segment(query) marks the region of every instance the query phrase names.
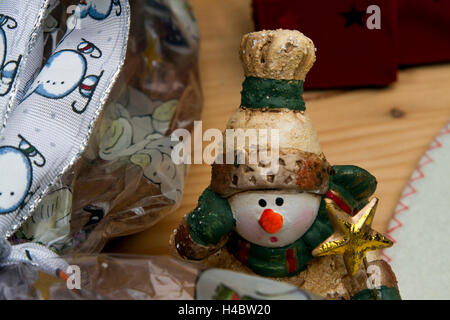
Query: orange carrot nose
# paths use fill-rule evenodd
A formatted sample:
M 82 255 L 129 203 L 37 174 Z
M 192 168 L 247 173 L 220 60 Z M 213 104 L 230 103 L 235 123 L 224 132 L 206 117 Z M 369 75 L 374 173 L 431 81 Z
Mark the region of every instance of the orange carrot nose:
M 271 234 L 278 232 L 282 227 L 283 225 L 283 217 L 279 213 L 275 212 L 271 209 L 265 209 L 262 214 L 259 220 L 259 223 L 262 228 L 267 232 Z

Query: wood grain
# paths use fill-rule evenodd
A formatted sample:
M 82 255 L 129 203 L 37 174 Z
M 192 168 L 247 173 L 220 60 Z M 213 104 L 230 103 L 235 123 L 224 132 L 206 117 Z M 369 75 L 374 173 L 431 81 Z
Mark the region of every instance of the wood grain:
M 308 112 L 318 132 L 323 151 L 331 164 L 353 164 L 365 168 L 378 178 L 378 188 L 375 194 L 380 200 L 373 227 L 382 232 L 386 230 L 402 191 L 418 161 L 436 134 L 450 120 L 450 63 L 430 66 L 412 68 L 400 71 L 398 81 L 389 87 L 378 89 L 311 91 L 304 93 Z M 193 0 L 192 4 L 196 13 L 202 38 L 201 51 L 201 77 L 205 101 L 203 115 L 203 129 L 212 128 L 223 129 L 230 115 L 239 106 L 241 85 L 244 78 L 238 55 L 238 50 L 241 36 L 245 33 L 253 31 L 251 16 L 250 1 L 236 0 L 221 1 Z M 167 254 L 169 236 L 177 226 L 182 216 L 196 206 L 197 198 L 210 182 L 210 167 L 206 165 L 192 165 L 187 179 L 183 199 L 179 209 L 145 232 L 113 241 L 104 250 L 110 252 L 123 252 L 139 254 Z

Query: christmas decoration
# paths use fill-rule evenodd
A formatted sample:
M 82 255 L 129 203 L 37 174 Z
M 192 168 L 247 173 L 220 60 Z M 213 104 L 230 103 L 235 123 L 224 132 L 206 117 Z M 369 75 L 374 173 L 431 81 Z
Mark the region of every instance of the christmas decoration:
M 320 62 L 311 73 L 308 78 L 307 88 L 321 88 L 363 86 L 383 86 L 396 81 L 398 66 L 446 62 L 450 61 L 450 2 L 441 0 L 377 0 L 365 1 L 343 0 L 339 1 L 327 0 L 314 1 L 294 0 L 252 0 L 253 16 L 256 30 L 283 28 L 301 30 L 312 37 L 319 50 Z M 339 77 L 329 77 L 328 74 L 339 74 Z M 418 38 L 421 42 L 418 46 Z
M 312 1 L 292 0 L 252 0 L 255 30 L 274 29 L 280 28 L 287 29 L 300 30 L 314 39 L 320 61 L 309 74 L 305 88 L 323 88 L 369 86 L 384 86 L 396 81 L 398 65 L 398 49 L 397 44 L 398 32 L 397 9 L 396 1 L 386 0 L 361 1 L 345 0 L 338 1 L 328 0 Z
M 441 0 L 424 1 L 420 0 L 398 0 L 398 35 L 399 65 L 414 65 L 428 63 L 433 63 L 446 62 L 450 61 L 450 40 L 448 36 L 450 29 L 450 2 Z M 423 39 L 423 45 L 417 45 L 417 39 Z
M 315 61 L 315 47 L 311 40 L 298 31 L 278 29 L 251 33 L 243 36 L 240 52 L 246 78 L 243 84 L 241 105 L 228 121 L 227 130 L 243 131 L 263 129 L 277 130 L 279 134 L 278 144 L 257 145 L 257 149 L 278 150 L 277 170 L 272 169 L 273 163 L 248 161 L 256 146 L 249 143 L 226 150 L 227 160 L 232 155 L 233 163 L 224 162 L 220 155 L 212 166 L 211 183 L 200 197 L 196 208 L 184 217 L 171 239 L 174 254 L 212 266 L 273 278 L 293 284 L 313 293 L 330 299 L 376 299 L 399 298 L 396 280 L 388 264 L 380 259 L 376 252 L 369 252 L 363 266 L 358 266 L 366 251 L 389 245 L 388 241 L 370 228 L 375 210 L 375 200 L 369 203 L 370 196 L 374 193 L 377 181 L 367 170 L 351 165 L 331 166 L 323 153 L 302 97 L 302 90 L 306 75 Z M 318 258 L 312 255 L 335 254 Z M 237 161 L 242 155 L 246 162 Z M 327 242 L 342 240 L 334 244 Z
M 342 254 L 346 265 L 351 275 L 355 275 L 368 250 L 374 250 L 389 247 L 393 245 L 392 241 L 370 228 L 372 223 L 378 201 L 379 199 L 375 198 L 363 208 L 359 212 L 356 216 L 351 217 L 336 205 L 334 201 L 330 199 L 325 199 L 327 213 L 334 228 L 335 232 L 312 252 L 314 256 L 320 256 L 332 254 Z

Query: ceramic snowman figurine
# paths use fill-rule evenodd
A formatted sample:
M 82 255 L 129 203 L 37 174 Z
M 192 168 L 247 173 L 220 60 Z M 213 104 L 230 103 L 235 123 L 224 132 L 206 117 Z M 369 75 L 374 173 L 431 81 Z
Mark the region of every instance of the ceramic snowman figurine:
M 322 152 L 317 136 L 306 110 L 302 95 L 302 86 L 306 75 L 315 61 L 315 49 L 312 41 L 298 31 L 278 30 L 251 33 L 243 36 L 240 53 L 246 77 L 243 85 L 241 105 L 228 122 L 227 129 L 277 129 L 279 133 L 279 148 L 278 171 L 271 175 L 262 163 L 213 164 L 211 184 L 200 197 L 198 205 L 190 214 L 186 215 L 171 240 L 179 255 L 190 260 L 200 260 L 211 266 L 231 269 L 287 281 L 327 298 L 340 299 L 360 298 L 369 299 L 388 299 L 399 298 L 395 277 L 388 264 L 372 254 L 359 264 L 367 251 L 390 245 L 389 241 L 370 228 L 376 200 L 368 202 L 376 187 L 376 179 L 365 170 L 355 166 L 330 166 Z M 339 230 L 339 223 L 334 223 L 331 215 L 335 211 L 345 224 L 357 226 L 357 218 L 363 227 L 350 229 L 361 231 L 354 233 Z M 326 239 L 337 239 L 344 234 L 341 248 L 334 253 Z M 247 146 L 242 150 L 234 150 L 235 154 L 244 152 L 247 160 L 250 151 Z M 364 239 L 359 242 L 347 239 L 360 236 Z M 376 273 L 371 279 L 372 271 Z

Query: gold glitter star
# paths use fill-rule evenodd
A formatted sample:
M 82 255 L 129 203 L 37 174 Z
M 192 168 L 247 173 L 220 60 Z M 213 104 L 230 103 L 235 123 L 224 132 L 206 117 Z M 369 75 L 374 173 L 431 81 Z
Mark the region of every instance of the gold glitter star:
M 378 199 L 374 198 L 355 215 L 352 217 L 338 207 L 332 199 L 325 199 L 327 213 L 335 232 L 311 252 L 315 256 L 321 256 L 339 254 L 343 255 L 348 272 L 353 276 L 357 273 L 359 267 L 367 252 L 381 248 L 391 247 L 393 242 L 381 234 L 371 228 L 372 221 L 377 207 Z

